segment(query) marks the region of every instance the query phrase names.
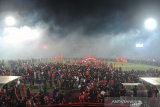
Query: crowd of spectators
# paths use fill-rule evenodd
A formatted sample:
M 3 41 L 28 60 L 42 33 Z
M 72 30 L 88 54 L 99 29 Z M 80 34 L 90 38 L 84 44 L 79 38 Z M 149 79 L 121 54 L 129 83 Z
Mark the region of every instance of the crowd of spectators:
M 21 76 L 23 77 L 19 80 L 6 85 L 1 89 L 0 98 L 0 107 L 8 107 L 11 105 L 16 107 L 18 106 L 22 107 L 27 105 L 29 106 L 33 105 L 35 106 L 39 104 L 61 104 L 73 102 L 66 99 L 66 94 L 67 94 L 65 90 L 70 90 L 74 89 L 78 90 L 79 94 L 79 102 L 93 102 L 100 103 L 104 102 L 104 97 L 121 97 L 126 96 L 126 88 L 121 83 L 135 83 L 140 82 L 139 79 L 140 76 L 146 76 L 155 77 L 160 76 L 160 72 L 157 70 L 150 70 L 145 72 L 143 71 L 135 71 L 133 70 L 124 72 L 121 68 L 115 68 L 113 64 L 96 64 L 89 63 L 83 64 L 51 63 L 42 63 L 38 64 L 19 64 L 15 66 L 12 70 L 6 69 L 4 64 L 1 64 L 0 69 L 0 75 L 8 75 Z M 30 87 L 35 86 L 36 84 L 38 87 L 38 91 L 34 94 L 30 91 Z M 154 94 L 158 92 L 153 89 L 150 89 L 150 98 Z M 134 96 L 136 96 L 136 89 L 133 89 L 134 93 Z M 49 86 L 52 91 L 51 93 L 48 89 Z

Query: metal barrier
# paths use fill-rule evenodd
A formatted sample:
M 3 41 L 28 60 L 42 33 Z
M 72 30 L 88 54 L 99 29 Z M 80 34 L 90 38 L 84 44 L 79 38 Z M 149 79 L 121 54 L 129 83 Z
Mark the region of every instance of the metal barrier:
M 112 105 L 117 105 L 117 107 L 124 105 L 128 105 L 130 107 L 160 107 L 160 98 L 145 97 L 106 97 L 104 101 L 104 105 L 105 107 L 109 107 L 108 105 L 114 104 Z

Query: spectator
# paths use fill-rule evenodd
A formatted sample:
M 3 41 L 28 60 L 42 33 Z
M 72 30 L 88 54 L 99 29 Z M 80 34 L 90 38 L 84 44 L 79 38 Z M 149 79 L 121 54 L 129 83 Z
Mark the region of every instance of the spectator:
M 134 86 L 133 90 L 132 88 L 133 92 L 133 97 L 137 97 L 137 86 Z
M 113 97 L 126 96 L 126 90 L 124 86 L 121 86 L 121 83 L 126 82 L 139 82 L 138 78 L 141 76 L 160 76 L 160 72 L 156 70 L 151 70 L 144 73 L 141 71 L 137 72 L 133 70 L 124 72 L 123 71 L 122 69 L 115 68 L 113 63 L 109 65 L 105 64 L 98 64 L 94 65 L 94 63 L 90 64 L 74 64 L 46 63 L 42 63 L 33 65 L 29 64 L 28 63 L 26 67 L 22 66 L 25 64 L 21 64 L 15 68 L 11 68 L 14 70 L 8 70 L 4 67 L 0 69 L 2 75 L 21 75 L 22 77 L 20 84 L 17 84 L 16 91 L 15 88 L 15 83 L 13 83 L 10 90 L 9 87 L 5 88 L 7 94 L 5 96 L 5 91 L 2 90 L 1 95 L 2 93 L 2 98 L 0 97 L 1 102 L 1 106 L 6 104 L 5 102 L 9 100 L 10 100 L 10 104 L 16 105 L 18 101 L 18 105 L 24 105 L 24 102 L 28 101 L 28 106 L 30 103 L 32 104 L 36 103 L 41 104 L 48 104 L 52 103 L 57 104 L 69 103 L 65 99 L 65 91 L 61 91 L 61 90 L 74 89 L 78 89 L 80 92 L 79 101 L 82 102 L 103 102 L 104 97 Z M 38 84 L 40 88 L 41 92 L 35 96 L 33 95 L 29 88 L 26 88 L 28 84 L 30 86 Z M 148 93 L 149 93 L 150 98 L 152 96 L 157 97 L 158 93 L 158 89 L 150 89 Z M 51 96 L 49 94 L 48 86 L 53 87 L 55 87 Z M 135 87 L 131 90 L 133 90 L 133 96 L 136 97 L 137 95 L 137 87 Z M 3 97 L 7 97 L 9 99 L 5 101 L 3 101 Z
M 159 90 L 155 87 L 153 90 L 153 95 L 151 96 L 156 97 L 157 97 L 159 92 Z
M 27 89 L 27 98 L 30 99 L 31 97 L 30 89 L 28 87 Z
M 121 97 L 124 97 L 126 94 L 126 90 L 124 86 L 122 85 L 119 92 Z

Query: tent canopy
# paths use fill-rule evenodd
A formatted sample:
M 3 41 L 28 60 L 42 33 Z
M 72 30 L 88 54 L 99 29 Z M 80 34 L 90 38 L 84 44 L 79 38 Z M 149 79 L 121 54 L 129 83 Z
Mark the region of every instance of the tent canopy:
M 160 85 L 160 77 L 140 77 L 140 79 L 144 81 L 153 85 Z
M 22 76 L 0 76 L 0 84 L 2 85 L 3 83 L 3 85 L 15 80 L 21 77 Z
M 125 86 L 137 86 L 141 84 L 142 83 L 121 83 Z

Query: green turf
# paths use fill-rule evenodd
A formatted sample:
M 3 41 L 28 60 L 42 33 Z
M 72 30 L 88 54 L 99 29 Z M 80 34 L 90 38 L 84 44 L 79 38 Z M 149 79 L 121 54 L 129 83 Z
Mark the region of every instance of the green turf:
M 141 70 L 146 71 L 150 69 L 156 69 L 160 70 L 160 67 L 148 65 L 143 64 L 139 64 L 127 63 L 123 63 L 113 62 L 109 62 L 111 63 L 115 63 L 115 67 L 121 67 L 123 71 L 126 71 L 134 69 L 135 70 Z

